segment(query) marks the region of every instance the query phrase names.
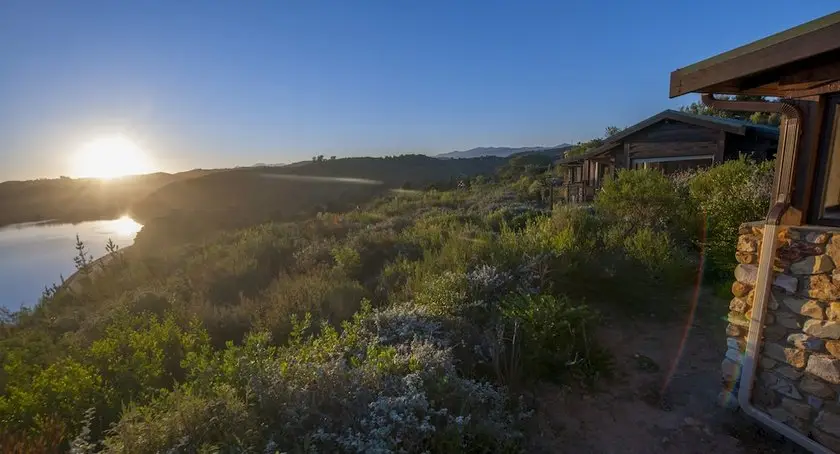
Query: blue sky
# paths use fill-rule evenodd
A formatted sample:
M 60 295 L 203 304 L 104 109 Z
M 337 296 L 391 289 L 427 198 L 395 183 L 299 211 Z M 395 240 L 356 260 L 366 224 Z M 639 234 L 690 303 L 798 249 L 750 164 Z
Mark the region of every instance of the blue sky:
M 602 134 L 606 125 L 630 125 L 661 110 L 692 102 L 694 97 L 667 99 L 669 71 L 837 10 L 837 0 L 810 0 L 806 2 L 705 0 L 700 8 L 696 1 L 493 2 L 489 1 L 259 1 L 237 2 L 183 1 L 5 1 L 0 7 L 0 180 L 56 176 L 68 173 L 68 158 L 85 140 L 120 132 L 139 142 L 163 171 L 297 161 L 318 154 L 343 156 L 418 153 L 432 154 L 481 146 L 531 146 L 583 140 Z

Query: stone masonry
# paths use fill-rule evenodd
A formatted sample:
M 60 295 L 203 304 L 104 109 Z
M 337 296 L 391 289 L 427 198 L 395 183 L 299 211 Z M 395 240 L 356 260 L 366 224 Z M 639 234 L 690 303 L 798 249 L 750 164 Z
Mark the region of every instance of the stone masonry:
M 807 435 L 836 452 L 840 452 L 840 333 L 840 230 L 817 227 L 779 228 L 779 242 L 774 259 L 775 274 L 767 311 L 752 400 L 753 404 L 774 418 Z M 763 225 L 755 223 L 740 226 L 736 257 L 739 264 L 736 268 L 728 317 L 726 354 L 722 364 L 724 382 L 737 388 L 754 298 L 754 289 L 763 230 Z

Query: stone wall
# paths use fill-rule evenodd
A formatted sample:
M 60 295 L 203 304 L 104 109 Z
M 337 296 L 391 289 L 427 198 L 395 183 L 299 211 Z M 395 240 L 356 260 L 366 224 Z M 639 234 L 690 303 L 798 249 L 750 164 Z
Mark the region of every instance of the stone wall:
M 785 228 L 779 229 L 779 243 L 774 259 L 774 280 L 765 318 L 765 325 L 752 401 L 754 405 L 778 420 L 811 437 L 834 451 L 840 452 L 840 307 L 840 230 L 816 227 Z M 737 392 L 741 359 L 744 351 L 753 302 L 758 259 L 761 248 L 763 226 L 759 224 L 745 224 L 740 228 L 736 256 L 738 263 L 732 288 L 734 296 L 729 305 L 726 357 L 722 363 L 723 375 L 731 393 L 728 398 L 733 399 Z

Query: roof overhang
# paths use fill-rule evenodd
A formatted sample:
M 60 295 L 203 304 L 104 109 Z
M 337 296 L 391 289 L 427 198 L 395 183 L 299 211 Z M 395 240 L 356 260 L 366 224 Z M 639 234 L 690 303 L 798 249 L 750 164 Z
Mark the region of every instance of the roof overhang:
M 671 73 L 670 98 L 689 93 L 743 94 L 788 97 L 798 97 L 840 90 L 840 11 L 834 13 L 677 70 Z

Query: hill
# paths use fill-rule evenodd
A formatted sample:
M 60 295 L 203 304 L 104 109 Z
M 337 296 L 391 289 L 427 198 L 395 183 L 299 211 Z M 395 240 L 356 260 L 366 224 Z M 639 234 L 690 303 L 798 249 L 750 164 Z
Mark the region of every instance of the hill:
M 194 179 L 178 181 L 164 186 L 131 206 L 129 213 L 145 226 L 138 238 L 137 244 L 144 244 L 147 238 L 154 237 L 154 243 L 178 241 L 186 237 L 273 220 L 288 220 L 320 212 L 347 209 L 391 189 L 397 188 L 410 189 L 428 188 L 431 184 L 443 188 L 456 188 L 459 179 L 481 174 L 493 174 L 506 160 L 499 158 L 486 158 L 462 160 L 441 160 L 421 155 L 405 155 L 397 157 L 372 158 L 366 157 L 304 162 L 282 167 L 258 167 L 233 169 Z
M 197 169 L 179 173 L 158 173 L 125 177 L 112 180 L 60 178 L 23 181 L 7 181 L 0 184 L 0 226 L 18 223 L 51 220 L 70 222 L 118 217 L 132 204 L 144 198 L 156 190 L 173 182 L 204 176 L 214 171 Z
M 462 151 L 454 151 L 437 155 L 434 157 L 441 158 L 472 158 L 488 156 L 503 157 L 508 157 L 516 154 L 525 153 L 549 151 L 565 151 L 565 149 L 571 148 L 571 145 L 563 143 L 554 147 L 521 147 L 517 148 L 505 147 L 480 147 Z

